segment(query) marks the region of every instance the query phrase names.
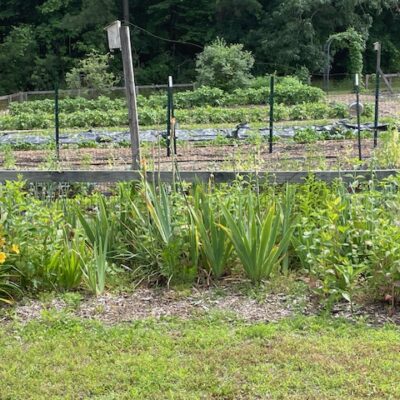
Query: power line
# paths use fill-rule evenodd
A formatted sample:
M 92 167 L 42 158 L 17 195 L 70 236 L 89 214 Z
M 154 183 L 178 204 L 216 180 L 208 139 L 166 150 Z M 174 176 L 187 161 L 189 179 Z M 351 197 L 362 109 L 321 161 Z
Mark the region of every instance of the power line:
M 130 25 L 139 30 L 153 37 L 166 42 L 174 43 L 178 44 L 189 45 L 202 49 L 204 48 L 203 46 L 190 42 L 180 41 L 164 38 L 157 35 L 141 27 L 129 22 L 129 26 Z

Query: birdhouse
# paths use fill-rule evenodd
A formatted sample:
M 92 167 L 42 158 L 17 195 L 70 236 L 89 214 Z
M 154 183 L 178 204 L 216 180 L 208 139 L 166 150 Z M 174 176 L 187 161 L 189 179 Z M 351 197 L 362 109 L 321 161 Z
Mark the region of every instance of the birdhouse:
M 121 24 L 122 23 L 118 20 L 111 24 L 106 27 L 105 30 L 107 31 L 108 41 L 110 51 L 112 51 L 116 49 L 121 49 L 120 32 Z

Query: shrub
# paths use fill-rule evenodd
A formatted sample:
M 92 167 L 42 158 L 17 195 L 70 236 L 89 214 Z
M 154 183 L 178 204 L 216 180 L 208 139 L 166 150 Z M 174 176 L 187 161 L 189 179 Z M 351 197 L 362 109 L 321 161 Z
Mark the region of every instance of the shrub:
M 325 96 L 324 92 L 318 88 L 306 85 L 298 79 L 294 77 L 286 77 L 279 79 L 276 85 L 275 96 L 276 102 L 285 104 L 290 105 L 301 103 L 316 102 L 321 101 Z
M 108 71 L 110 56 L 109 54 L 101 54 L 96 51 L 91 51 L 86 58 L 80 60 L 77 66 L 71 69 L 66 75 L 65 81 L 70 89 L 92 88 L 104 91 L 115 85 L 117 81 L 115 75 L 111 72 Z
M 236 44 L 228 45 L 222 38 L 217 40 L 204 48 L 203 52 L 198 55 L 196 63 L 197 80 L 199 85 L 212 86 L 227 90 L 244 87 L 248 84 L 251 77 L 250 72 L 254 64 L 254 59 L 251 52 L 243 50 L 243 44 Z

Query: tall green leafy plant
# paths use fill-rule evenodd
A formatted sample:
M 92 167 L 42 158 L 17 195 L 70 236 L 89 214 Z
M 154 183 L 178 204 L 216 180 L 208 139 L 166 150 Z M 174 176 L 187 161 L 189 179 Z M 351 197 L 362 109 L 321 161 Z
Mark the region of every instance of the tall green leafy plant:
M 93 258 L 85 263 L 82 269 L 84 279 L 89 288 L 95 295 L 99 295 L 103 293 L 105 289 L 106 281 L 106 276 L 109 270 L 109 264 L 107 259 L 108 239 L 107 235 L 103 243 L 101 240 L 99 243 L 96 242 L 93 248 Z
M 65 231 L 63 244 L 61 248 L 53 253 L 48 264 L 48 274 L 53 276 L 55 286 L 60 290 L 70 290 L 76 288 L 81 283 L 82 277 L 82 269 L 84 266 L 85 262 L 88 258 L 87 256 L 90 251 L 87 247 L 83 239 L 78 236 L 70 239 Z
M 93 248 L 97 245 L 102 247 L 106 245 L 106 254 L 107 258 L 111 259 L 117 255 L 120 248 L 120 229 L 121 227 L 118 222 L 118 218 L 113 207 L 107 205 L 105 197 L 101 195 L 97 196 L 96 209 L 94 215 L 90 216 L 86 214 L 78 207 L 76 207 L 76 214 L 85 233 L 89 245 Z
M 271 205 L 265 216 L 262 216 L 255 208 L 251 197 L 250 196 L 243 213 L 234 215 L 224 206 L 223 211 L 226 221 L 226 231 L 231 240 L 237 255 L 244 268 L 246 275 L 254 282 L 259 282 L 263 279 L 269 278 L 271 274 L 277 271 L 279 267 L 279 262 L 284 255 L 293 232 L 293 227 L 290 227 L 283 231 L 280 210 L 276 204 Z M 244 201 L 239 198 L 239 202 Z
M 141 196 L 126 202 L 127 206 L 122 214 L 124 227 L 126 231 L 126 242 L 128 250 L 128 257 L 138 273 L 143 273 L 147 279 L 172 281 L 192 280 L 197 272 L 198 259 L 199 255 L 198 248 L 198 237 L 193 219 L 188 211 L 187 205 L 182 194 L 175 191 L 168 192 L 164 184 L 156 188 L 145 181 L 142 184 Z
M 204 193 L 199 186 L 195 195 L 195 201 L 194 205 L 191 209 L 191 214 L 193 218 L 199 237 L 201 252 L 206 262 L 208 268 L 216 279 L 220 278 L 224 273 L 226 269 L 228 261 L 232 252 L 232 245 L 227 232 L 222 225 L 226 225 L 226 220 L 224 216 L 217 207 L 213 208 L 210 203 L 210 195 Z

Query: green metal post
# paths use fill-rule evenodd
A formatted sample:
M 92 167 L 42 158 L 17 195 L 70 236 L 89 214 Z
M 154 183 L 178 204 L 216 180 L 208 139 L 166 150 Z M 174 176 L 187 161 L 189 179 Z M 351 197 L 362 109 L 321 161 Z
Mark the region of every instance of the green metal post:
M 358 147 L 359 159 L 361 162 L 362 158 L 361 141 L 361 132 L 360 113 L 360 107 L 359 88 L 359 76 L 360 75 L 356 74 L 355 79 L 356 103 L 357 111 L 357 123 L 358 143 Z
M 167 157 L 170 157 L 171 153 L 171 108 L 172 104 L 171 101 L 170 88 L 168 84 L 167 95 L 167 135 L 166 139 L 167 151 Z
M 169 82 L 169 89 L 170 105 L 171 121 L 173 121 L 173 124 L 171 124 L 171 132 L 173 136 L 173 140 L 174 152 L 175 156 L 177 153 L 176 132 L 175 131 L 176 127 L 175 118 L 174 99 L 173 85 L 173 81 L 172 77 L 170 77 Z
M 56 156 L 58 161 L 60 157 L 60 153 L 59 132 L 59 90 L 58 83 L 56 83 L 55 86 L 55 99 L 54 97 L 55 103 L 54 107 L 55 123 L 55 133 L 56 151 Z
M 271 75 L 270 82 L 270 90 L 269 103 L 270 107 L 269 118 L 269 153 L 273 153 L 273 139 L 274 119 L 274 93 L 275 79 L 274 75 Z
M 380 75 L 381 53 L 381 45 L 378 41 L 374 45 L 374 47 L 377 52 L 376 74 L 376 78 L 375 99 L 375 108 L 374 129 L 374 148 L 377 147 L 378 132 L 379 116 L 379 108 L 380 86 Z

